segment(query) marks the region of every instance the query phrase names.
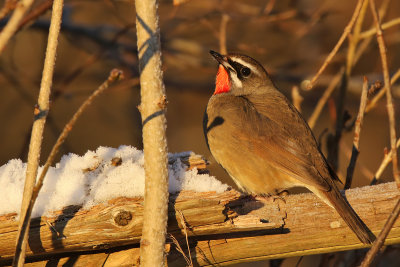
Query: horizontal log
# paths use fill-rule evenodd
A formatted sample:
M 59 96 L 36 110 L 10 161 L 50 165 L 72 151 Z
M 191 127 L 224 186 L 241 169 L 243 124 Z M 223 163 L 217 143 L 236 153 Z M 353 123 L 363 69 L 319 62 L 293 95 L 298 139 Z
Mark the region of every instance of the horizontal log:
M 143 198 L 116 198 L 106 204 L 97 205 L 88 210 L 84 210 L 76 206 L 69 207 L 56 213 L 54 217 L 33 218 L 29 234 L 29 245 L 27 256 L 50 254 L 65 252 L 98 250 L 118 246 L 135 244 L 139 243 L 141 234 L 143 214 Z M 232 190 L 217 194 L 210 192 L 203 193 L 187 192 L 181 192 L 177 195 L 172 195 L 170 199 L 169 226 L 167 231 L 182 238 L 183 223 L 191 229 L 189 235 L 193 236 L 210 235 L 234 232 L 249 231 L 281 227 L 284 221 L 263 223 L 256 217 L 252 224 L 240 225 L 240 218 L 244 217 L 229 209 L 227 205 L 242 198 L 237 191 Z M 0 260 L 9 260 L 13 256 L 18 223 L 12 215 L 0 217 Z M 239 227 L 235 224 L 237 220 Z
M 248 197 L 242 196 L 234 189 L 220 194 L 208 193 L 182 192 L 177 196 L 171 196 L 171 211 L 168 231 L 177 238 L 180 245 L 187 255 L 185 233 L 187 233 L 193 261 L 198 266 L 226 265 L 234 263 L 349 250 L 368 247 L 359 241 L 337 213 L 312 194 L 290 195 L 281 200 Z M 70 217 L 57 227 L 57 220 L 48 221 L 52 218 L 42 218 L 40 225 L 40 235 L 31 235 L 37 231 L 31 231 L 29 256 L 41 254 L 47 256 L 53 253 L 80 250 L 92 250 L 137 243 L 140 235 L 141 199 L 117 199 L 107 205 L 98 206 L 89 211 L 77 211 Z M 395 183 L 388 183 L 379 185 L 347 190 L 346 195 L 349 202 L 375 235 L 379 233 L 400 195 Z M 137 247 L 125 248 L 120 251 L 106 249 L 95 255 L 70 256 L 58 258 L 60 264 L 74 258 L 75 266 L 86 266 L 91 262 L 103 262 L 104 266 L 118 266 L 122 263 L 135 266 L 139 256 Z M 176 245 L 169 241 L 170 250 L 168 257 L 168 266 L 184 266 L 186 263 L 181 253 L 176 250 Z M 0 244 L 2 259 L 10 259 L 13 250 L 3 250 L 5 244 L 2 237 L 16 230 L 12 227 L 5 228 L 0 220 Z M 386 240 L 386 244 L 400 244 L 400 222 L 398 219 Z M 47 247 L 45 251 L 34 250 L 34 240 Z M 27 266 L 45 266 L 46 261 L 37 261 Z M 46 234 L 52 223 L 58 233 Z M 129 215 L 122 211 L 127 211 L 134 216 L 130 219 Z

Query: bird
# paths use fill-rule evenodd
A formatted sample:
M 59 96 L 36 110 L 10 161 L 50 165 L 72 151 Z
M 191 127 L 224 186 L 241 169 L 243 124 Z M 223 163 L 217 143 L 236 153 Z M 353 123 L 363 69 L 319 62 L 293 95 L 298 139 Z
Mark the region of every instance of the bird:
M 215 91 L 208 101 L 203 120 L 203 128 L 208 148 L 215 159 L 227 172 L 241 191 L 253 195 L 268 196 L 275 195 L 294 187 L 305 187 L 315 194 L 327 204 L 336 210 L 362 243 L 371 244 L 376 238 L 352 208 L 340 191 L 336 183 L 340 181 L 322 153 L 312 131 L 300 113 L 286 97 L 279 91 L 262 65 L 254 59 L 245 55 L 234 53 L 223 55 L 211 50 L 210 53 L 219 64 L 215 85 Z

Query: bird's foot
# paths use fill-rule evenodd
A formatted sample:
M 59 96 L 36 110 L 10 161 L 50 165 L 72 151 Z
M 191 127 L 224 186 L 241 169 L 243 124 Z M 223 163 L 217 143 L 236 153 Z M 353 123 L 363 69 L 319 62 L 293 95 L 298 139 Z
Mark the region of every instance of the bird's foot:
M 266 196 L 263 198 L 273 202 L 277 201 L 281 201 L 285 204 L 286 204 L 285 197 L 290 193 L 286 190 L 281 191 L 276 193 L 278 194 L 274 195 Z

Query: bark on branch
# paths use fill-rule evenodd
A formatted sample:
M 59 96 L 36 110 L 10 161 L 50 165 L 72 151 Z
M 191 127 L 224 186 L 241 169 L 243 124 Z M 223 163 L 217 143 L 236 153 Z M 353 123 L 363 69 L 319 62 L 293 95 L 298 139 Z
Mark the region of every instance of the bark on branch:
M 360 243 L 338 214 L 312 194 L 291 195 L 286 197 L 285 201 L 268 199 L 255 199 L 244 196 L 233 190 L 218 194 L 211 192 L 204 193 L 184 192 L 170 196 L 168 232 L 177 238 L 185 252 L 185 230 L 188 235 L 194 265 L 206 266 L 214 264 L 224 265 L 241 262 L 341 251 L 367 247 Z M 59 258 L 59 264 L 75 258 L 77 266 L 102 261 L 107 266 L 117 266 L 119 261 L 135 265 L 139 256 L 139 245 L 143 215 L 143 198 L 132 199 L 120 198 L 111 201 L 107 204 L 96 206 L 89 210 L 81 210 L 77 207 L 70 207 L 59 212 L 58 216 L 50 218 L 42 217 L 32 222 L 29 237 L 28 261 L 34 255 L 42 255 L 42 261 L 34 262 L 32 266 L 45 266 L 45 259 L 55 259 L 55 254 L 63 252 L 78 252 Z M 375 186 L 346 190 L 346 196 L 350 203 L 374 234 L 378 234 L 397 201 L 400 194 L 394 182 Z M 12 258 L 15 238 L 18 226 L 12 214 L 0 217 L 0 264 L 5 263 Z M 173 244 L 166 244 L 169 249 L 168 262 L 169 266 L 184 266 L 185 262 L 183 257 L 175 248 Z M 386 244 L 400 243 L 400 221 L 397 221 L 386 240 Z M 83 251 L 92 251 L 98 254 L 79 256 Z M 184 217 L 186 228 L 181 225 L 180 211 Z

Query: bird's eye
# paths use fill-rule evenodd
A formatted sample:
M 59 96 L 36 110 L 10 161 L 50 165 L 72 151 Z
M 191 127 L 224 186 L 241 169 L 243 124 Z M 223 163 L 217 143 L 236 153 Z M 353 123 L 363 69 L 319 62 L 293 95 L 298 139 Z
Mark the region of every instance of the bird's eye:
M 249 68 L 245 67 L 242 67 L 240 71 L 243 77 L 246 77 L 250 75 L 251 71 Z

